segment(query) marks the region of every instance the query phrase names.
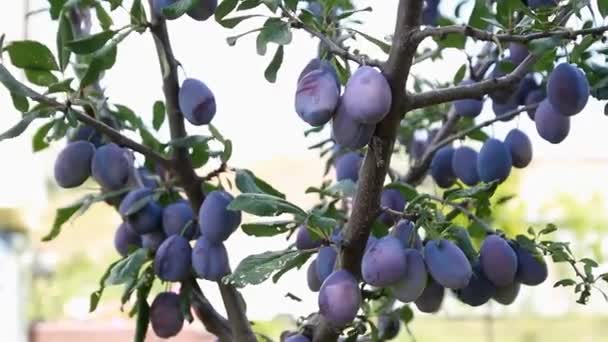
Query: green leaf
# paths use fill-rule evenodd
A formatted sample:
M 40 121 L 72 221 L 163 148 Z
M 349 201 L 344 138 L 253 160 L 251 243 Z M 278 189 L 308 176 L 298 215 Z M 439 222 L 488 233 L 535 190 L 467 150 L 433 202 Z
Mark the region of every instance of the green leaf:
M 201 0 L 180 0 L 162 9 L 162 13 L 165 18 L 170 19 L 176 19 L 180 17 L 190 10 L 199 5 Z
M 272 42 L 281 45 L 286 45 L 290 43 L 292 39 L 292 35 L 289 23 L 277 18 L 269 18 L 265 23 L 263 27 L 256 40 L 256 47 L 258 55 L 265 55 L 267 48 L 267 43 Z
M 32 141 L 32 148 L 33 152 L 37 152 L 43 150 L 49 146 L 48 142 L 46 141 L 46 137 L 51 128 L 55 125 L 55 121 L 49 121 L 39 128 L 33 136 Z
M 341 20 L 351 16 L 356 13 L 363 12 L 371 12 L 373 11 L 372 7 L 369 6 L 361 9 L 357 9 L 344 11 L 338 15 L 336 19 L 339 20 Z
M 0 141 L 14 138 L 22 134 L 27 128 L 31 123 L 34 119 L 41 117 L 43 113 L 36 111 L 37 112 L 32 112 L 25 114 L 19 122 L 8 130 L 1 134 L 0 135 Z
M 309 230 L 315 234 L 317 238 L 326 238 L 331 236 L 334 230 L 338 224 L 338 221 L 332 218 L 325 217 L 315 214 L 311 214 L 306 220 L 306 224 Z
M 54 84 L 49 85 L 46 93 L 49 94 L 61 92 L 65 92 L 67 93 L 75 91 L 71 88 L 71 84 L 74 79 L 75 78 L 68 78 Z
M 264 75 L 267 81 L 273 84 L 276 80 L 277 73 L 283 61 L 283 57 L 284 51 L 283 45 L 279 45 L 271 61 L 265 71 Z
M 60 70 L 50 49 L 40 42 L 29 40 L 25 40 L 23 41 L 15 41 L 11 43 L 5 48 L 8 52 L 13 65 L 19 68 L 27 69 Z
M 5 67 L 0 62 L 0 82 L 13 94 L 32 98 L 36 97 L 38 94 L 15 79 Z
M 261 0 L 243 0 L 245 1 L 241 1 L 237 8 L 237 11 L 240 11 L 252 9 L 262 4 Z M 289 1 L 294 1 L 292 0 L 286 0 Z
M 463 79 L 465 75 L 467 69 L 467 65 L 465 64 L 463 64 L 457 71 L 453 78 L 453 83 L 456 84 L 460 83 Z
M 496 181 L 488 183 L 480 183 L 472 187 L 461 189 L 449 190 L 444 193 L 444 199 L 451 201 L 458 199 L 464 198 L 468 198 L 487 199 L 491 197 L 499 184 Z
M 178 138 L 170 141 L 166 144 L 177 148 L 190 148 L 202 144 L 206 144 L 210 140 L 212 140 L 212 137 L 200 135 L 192 135 L 181 138 Z
M 296 11 L 298 2 L 300 1 L 296 0 L 284 0 L 284 2 L 288 9 L 294 12 Z
M 130 10 L 131 20 L 131 25 L 139 25 L 144 26 L 147 22 L 147 18 L 144 6 L 142 4 L 141 0 L 134 0 L 132 6 Z M 145 32 L 145 27 L 143 27 L 135 30 L 140 33 Z
M 306 212 L 297 206 L 289 202 L 282 198 L 266 194 L 250 193 L 244 193 L 235 198 L 227 208 L 231 210 L 240 210 L 258 216 L 277 216 L 284 213 L 289 213 L 303 217 L 307 216 Z
M 231 157 L 232 155 L 232 144 L 231 140 L 228 139 L 224 141 L 224 149 L 220 157 L 220 159 L 222 162 L 223 163 L 227 163 Z
M 23 113 L 27 112 L 29 109 L 29 102 L 27 98 L 27 97 L 13 93 L 10 93 L 11 99 L 15 108 L 19 111 Z
M 250 236 L 262 237 L 266 237 L 275 236 L 287 232 L 296 225 L 296 222 L 289 220 L 285 221 L 261 222 L 254 223 L 242 224 L 241 228 L 244 233 Z
M 83 205 L 84 203 L 82 200 L 69 206 L 57 209 L 56 212 L 54 222 L 51 231 L 47 235 L 42 238 L 42 241 L 50 241 L 60 234 L 62 225 L 68 221 Z
M 59 81 L 57 78 L 51 71 L 38 69 L 24 69 L 25 74 L 27 79 L 32 83 L 41 86 L 49 86 Z
M 587 266 L 588 265 L 590 267 L 599 267 L 599 264 L 595 261 L 591 259 L 587 258 L 583 258 L 578 261 L 580 262 Z
M 416 189 L 412 186 L 406 183 L 397 182 L 393 182 L 385 186 L 385 189 L 395 189 L 399 191 L 409 203 L 411 201 L 414 199 L 419 196 L 419 194 Z
M 391 45 L 385 42 L 366 34 L 366 33 L 350 28 L 348 29 L 354 32 L 355 32 L 360 35 L 367 40 L 380 48 L 383 52 L 387 54 L 390 52 L 391 46 Z
M 237 187 L 241 193 L 254 193 L 267 194 L 281 198 L 285 200 L 285 195 L 279 191 L 275 189 L 269 184 L 255 176 L 250 170 L 244 169 L 237 169 L 236 172 L 235 182 Z
M 111 39 L 116 35 L 117 31 L 109 30 L 107 31 L 103 31 L 99 33 L 82 38 L 66 42 L 66 46 L 73 52 L 77 54 L 90 54 L 100 49 Z
M 111 271 L 116 264 L 122 260 L 118 260 L 111 263 L 102 276 L 99 282 L 99 289 L 94 292 L 90 294 L 89 312 L 92 312 L 96 310 L 97 306 L 105 288 L 104 284 L 106 280 L 109 276 Z
M 109 275 L 104 282 L 104 286 L 107 286 L 123 284 L 132 279 L 136 279 L 142 266 L 148 259 L 150 254 L 148 248 L 140 248 L 122 259 L 112 267 Z
M 195 144 L 192 149 L 191 156 L 192 164 L 195 169 L 203 166 L 208 162 L 209 158 L 209 149 L 207 144 Z
M 151 194 L 143 197 L 134 202 L 125 212 L 122 216 L 126 217 L 130 216 L 136 213 L 142 209 L 150 202 L 154 199 L 155 199 L 155 194 L 153 193 Z
M 306 262 L 310 257 L 313 253 L 300 253 L 298 256 L 290 260 L 286 263 L 283 266 L 279 271 L 272 276 L 273 283 L 277 283 L 280 278 L 286 273 L 290 270 L 295 268 L 300 269 Z
M 164 122 L 165 120 L 166 115 L 166 111 L 164 102 L 160 101 L 156 101 L 153 106 L 153 126 L 155 130 L 159 130 Z
M 117 50 L 117 45 L 125 39 L 133 30 L 129 29 L 117 35 L 103 47 L 92 54 L 92 59 L 85 74 L 81 80 L 80 87 L 81 89 L 95 82 L 103 71 L 111 68 L 114 64 L 116 60 Z
M 48 0 L 50 4 L 50 14 L 52 19 L 54 20 L 58 19 L 63 8 L 67 0 Z
M 226 28 L 233 28 L 235 27 L 243 21 L 251 18 L 258 17 L 263 17 L 262 15 L 256 14 L 250 14 L 252 15 L 247 15 L 239 16 L 223 19 L 217 23 Z
M 110 3 L 110 7 L 112 11 L 113 11 L 122 5 L 123 0 L 102 0 Z
M 208 127 L 213 137 L 221 143 L 223 144 L 225 142 L 225 138 L 223 136 L 215 126 L 211 124 L 209 124 Z
M 61 12 L 59 19 L 58 32 L 57 30 L 56 41 L 60 70 L 65 71 L 70 59 L 71 51 L 65 46 L 66 42 L 70 41 L 74 38 L 72 29 L 68 15 L 66 12 Z
M 235 9 L 238 3 L 238 0 L 224 0 L 219 3 L 219 4 L 216 9 L 214 16 L 217 22 L 220 23 L 223 18 Z
M 576 283 L 574 280 L 570 279 L 563 279 L 558 281 L 552 286 L 555 288 L 561 286 L 566 287 L 575 285 Z
M 276 272 L 291 264 L 294 259 L 298 259 L 303 254 L 311 254 L 311 252 L 303 252 L 296 250 L 285 250 L 281 251 L 267 252 L 255 255 L 251 255 L 242 260 L 232 274 L 226 276 L 221 280 L 226 284 L 231 284 L 237 287 L 241 288 L 247 285 L 255 285 L 263 282 Z
M 547 224 L 545 228 L 542 229 L 539 233 L 539 235 L 544 235 L 549 234 L 553 232 L 557 231 L 557 226 L 554 224 L 551 223 Z
M 95 5 L 96 15 L 97 18 L 101 27 L 104 31 L 109 29 L 113 23 L 112 19 L 105 9 L 104 8 L 100 3 L 96 3 Z

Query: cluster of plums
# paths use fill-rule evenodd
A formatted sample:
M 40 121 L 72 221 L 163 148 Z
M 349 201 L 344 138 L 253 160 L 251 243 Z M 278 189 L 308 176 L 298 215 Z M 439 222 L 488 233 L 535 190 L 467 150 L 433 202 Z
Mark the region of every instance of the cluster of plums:
M 388 288 L 394 297 L 404 303 L 414 302 L 420 311 L 432 314 L 440 309 L 446 288 L 451 289 L 459 300 L 471 306 L 479 306 L 492 299 L 504 305 L 511 304 L 516 298 L 521 284 L 533 286 L 541 284 L 547 277 L 547 265 L 539 252 L 520 245 L 497 234 L 487 235 L 477 255 L 466 255 L 461 248 L 450 240 L 441 238 L 422 241 L 413 223 L 406 220 L 401 220 L 393 226 L 388 235 L 378 238 L 370 236 L 361 262 L 361 273 L 362 281 L 376 288 Z M 320 248 L 317 256 L 308 267 L 307 280 L 310 290 L 318 293 L 319 313 L 336 328 L 344 327 L 353 321 L 360 307 L 362 299 L 358 280 L 350 272 L 336 267 L 337 252 L 334 245 L 326 245 L 322 240 L 313 240 L 306 226 L 299 226 L 296 238 L 296 248 L 301 249 Z
M 361 66 L 352 75 L 347 82 L 343 94 L 340 95 L 341 87 L 334 67 L 325 60 L 315 58 L 308 63 L 299 76 L 295 98 L 295 109 L 300 118 L 312 126 L 321 126 L 332 120 L 332 136 L 337 143 L 346 148 L 358 149 L 368 144 L 374 132 L 375 127 L 389 112 L 392 100 L 391 88 L 382 74 L 375 68 L 368 66 Z

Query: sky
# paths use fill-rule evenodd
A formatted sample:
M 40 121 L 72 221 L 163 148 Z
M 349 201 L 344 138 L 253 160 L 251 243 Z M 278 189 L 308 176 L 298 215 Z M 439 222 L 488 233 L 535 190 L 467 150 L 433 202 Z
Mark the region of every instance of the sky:
M 263 73 L 276 47 L 271 45 L 266 56 L 258 56 L 255 51 L 255 35 L 240 39 L 234 47 L 227 45 L 225 38 L 247 30 L 255 24 L 244 23 L 233 30 L 226 30 L 213 21 L 197 22 L 185 17 L 168 24 L 175 55 L 184 67 L 187 76 L 202 79 L 215 93 L 218 111 L 212 123 L 227 137 L 233 140 L 234 150 L 231 165 L 245 167 L 280 160 L 314 163 L 320 170 L 322 163 L 315 151 L 308 151 L 307 147 L 318 140 L 304 138 L 303 131 L 308 127 L 294 112 L 293 98 L 298 74 L 303 67 L 316 53 L 317 41 L 301 31 L 294 32 L 293 43 L 285 47 L 285 58 L 276 82 L 272 84 L 264 80 Z M 153 42 L 149 34 L 131 34 L 119 48 L 117 65 L 106 74 L 102 86 L 108 86 L 106 93 L 110 102 L 127 105 L 149 122 L 154 102 L 162 98 L 160 73 Z M 45 152 L 31 154 L 31 137 L 35 129 L 31 128 L 20 137 L 0 143 L 0 153 L 6 160 L 0 172 L 0 206 L 17 207 L 25 206 L 33 212 L 44 209 L 46 200 L 46 178 L 52 175 L 52 163 L 62 144 L 56 144 Z M 591 159 L 606 162 L 606 135 L 608 120 L 603 114 L 603 104 L 591 98 L 584 111 L 572 119 L 571 135 L 561 145 L 552 145 L 538 138 L 533 124 L 526 116 L 508 123 L 499 123 L 487 131 L 502 139 L 509 130 L 518 126 L 530 134 L 534 145 L 535 159 L 553 162 L 579 162 Z M 267 309 L 269 291 L 284 293 L 294 288 L 300 294 L 305 293 L 303 304 L 277 297 L 275 305 L 288 305 L 294 312 L 305 313 L 314 309 L 316 305 L 315 296 L 307 291 L 304 279 L 300 273 L 287 275 L 284 281 L 275 287 L 265 285 L 249 288 L 244 291 L 254 315 L 268 318 L 271 313 Z M 393 31 L 396 0 L 385 0 L 380 2 L 359 1 L 361 7 L 374 4 L 374 12 L 361 14 L 359 18 L 364 20 L 366 32 L 380 38 Z M 442 80 L 450 80 L 459 66 L 466 62 L 465 55 L 456 51 L 448 51 L 445 61 L 414 66 L 413 73 Z M 22 39 L 23 29 L 22 1 L 7 1 L 0 13 L 0 32 L 6 33 L 6 41 Z M 56 27 L 46 13 L 32 17 L 29 23 L 30 39 L 41 40 L 54 49 Z M 250 252 L 284 248 L 284 241 L 268 239 L 255 244 L 251 249 L 235 248 L 231 255 L 232 267 Z M 20 115 L 13 108 L 7 92 L 3 88 L 0 92 L 0 104 L 4 110 L 0 118 L 0 130 L 4 130 L 16 123 Z M 377 48 L 359 40 L 355 46 L 377 58 L 385 58 Z M 249 246 L 250 240 L 240 234 L 229 243 L 233 247 Z M 188 125 L 187 129 L 190 134 L 207 134 L 206 128 Z M 486 101 L 485 111 L 478 120 L 492 117 L 490 101 Z M 31 10 L 46 6 L 45 0 L 32 0 Z M 127 21 L 126 12 L 119 12 L 117 23 Z M 161 140 L 168 140 L 167 128 L 158 133 Z M 291 183 L 299 179 L 289 179 L 289 170 L 284 172 Z M 215 293 L 211 298 L 216 304 L 219 299 Z M 204 284 L 212 294 L 212 284 Z M 26 217 L 35 221 L 36 217 Z

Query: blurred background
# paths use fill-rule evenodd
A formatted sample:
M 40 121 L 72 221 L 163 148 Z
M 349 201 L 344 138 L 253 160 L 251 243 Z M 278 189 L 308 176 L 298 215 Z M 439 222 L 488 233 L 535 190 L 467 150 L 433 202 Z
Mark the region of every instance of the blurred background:
M 90 182 L 75 190 L 59 190 L 52 178 L 52 165 L 62 143 L 38 153 L 32 153 L 31 141 L 35 123 L 24 135 L 0 143 L 0 154 L 5 160 L 0 175 L 0 341 L 14 342 L 35 341 L 131 341 L 134 324 L 120 308 L 121 288 L 107 288 L 98 310 L 89 314 L 89 294 L 97 289 L 99 279 L 109 264 L 119 258 L 113 247 L 113 234 L 120 222 L 119 215 L 103 202 L 65 225 L 62 234 L 50 243 L 40 241 L 51 228 L 56 209 L 70 204 L 95 188 Z M 263 72 L 271 56 L 260 56 L 255 53 L 255 40 L 245 38 L 230 48 L 224 38 L 249 29 L 245 23 L 236 31 L 228 31 L 211 20 L 202 23 L 183 18 L 168 24 L 174 49 L 188 76 L 202 79 L 214 90 L 219 110 L 213 122 L 235 145 L 231 166 L 249 169 L 286 194 L 289 200 L 305 208 L 313 206 L 317 197 L 303 193 L 307 187 L 319 185 L 323 179 L 324 161 L 309 146 L 330 135 L 326 128 L 319 136 L 303 137 L 306 126 L 293 111 L 293 96 L 299 71 L 316 54 L 317 42 L 303 32 L 295 32 L 293 43 L 285 47 L 285 60 L 274 85 L 263 79 Z M 496 124 L 486 132 L 501 139 L 516 126 L 529 133 L 533 141 L 535 155 L 531 166 L 514 174 L 499 190 L 499 195 L 515 195 L 514 199 L 495 209 L 494 226 L 511 234 L 524 232 L 529 226 L 541 226 L 550 221 L 558 226 L 557 239 L 571 242 L 576 256 L 593 258 L 601 263 L 597 274 L 608 271 L 608 197 L 606 135 L 608 124 L 602 104 L 591 98 L 586 109 L 572 121 L 571 135 L 561 145 L 551 145 L 537 138 L 533 124 L 525 114 L 513 122 Z M 465 307 L 450 296 L 437 316 L 418 313 L 408 328 L 417 341 L 486 341 L 507 342 L 574 341 L 587 342 L 608 341 L 608 302 L 596 291 L 587 306 L 578 304 L 571 288 L 552 288 L 555 281 L 572 275 L 569 267 L 551 264 L 549 281 L 535 288 L 524 287 L 514 306 L 503 307 L 495 303 L 477 308 Z M 105 75 L 103 82 L 110 103 L 126 104 L 146 120 L 151 120 L 153 102 L 162 98 L 161 79 L 151 36 L 134 34 L 120 46 L 116 66 Z M 295 319 L 316 310 L 316 296 L 307 289 L 304 271 L 287 273 L 277 284 L 269 282 L 243 289 L 255 330 L 276 339 L 282 330 L 294 327 Z M 48 14 L 46 0 L 2 1 L 0 16 L 0 33 L 6 34 L 5 41 L 28 39 L 39 40 L 53 49 L 57 27 Z M 285 248 L 285 238 L 251 238 L 237 231 L 227 242 L 232 267 L 249 254 Z M 360 15 L 367 33 L 381 38 L 392 31 L 397 0 L 385 0 L 380 2 L 354 1 L 361 6 L 374 5 L 374 11 Z M 446 60 L 415 65 L 414 73 L 439 80 L 450 80 L 467 56 L 457 51 L 447 51 Z M 13 110 L 9 93 L 2 89 L 0 93 L 0 130 L 4 131 L 18 120 L 20 114 Z M 173 340 L 179 341 L 213 340 L 196 321 Z M 200 282 L 203 290 L 218 310 L 225 313 L 214 283 Z M 402 146 L 393 163 L 395 170 L 406 172 L 408 162 Z M 380 51 L 364 42 L 356 42 L 355 46 L 375 57 L 382 58 Z M 115 23 L 127 22 L 127 12 L 117 10 Z M 401 331 L 400 341 L 415 340 L 407 332 Z M 205 134 L 204 129 L 190 126 L 190 134 Z M 479 121 L 492 116 L 491 108 L 486 108 Z M 301 302 L 285 298 L 287 292 L 299 296 Z M 161 131 L 158 138 L 168 140 L 168 131 Z M 430 184 L 424 183 L 427 192 L 437 191 Z M 158 340 L 149 333 L 148 341 Z M 244 222 L 253 220 L 245 215 Z

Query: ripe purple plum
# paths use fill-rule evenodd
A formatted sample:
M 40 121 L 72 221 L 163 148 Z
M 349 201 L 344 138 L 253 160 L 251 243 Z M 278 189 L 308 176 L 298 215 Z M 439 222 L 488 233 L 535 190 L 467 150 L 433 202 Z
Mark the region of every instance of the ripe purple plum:
M 390 86 L 386 79 L 379 71 L 372 67 L 368 66 L 360 66 L 352 75 L 347 82 L 341 101 L 340 106 L 343 114 L 350 119 L 361 124 L 374 125 L 380 122 L 388 113 L 390 109 L 392 100 L 392 94 Z
M 319 293 L 318 300 L 319 312 L 327 321 L 332 327 L 340 328 L 352 322 L 355 318 L 361 304 L 361 295 L 357 281 L 354 276 L 345 270 L 338 270 L 330 274 L 322 285 Z
M 452 159 L 454 152 L 454 148 L 450 146 L 444 146 L 436 152 L 431 162 L 431 175 L 437 185 L 442 188 L 448 188 L 455 184 L 456 178 L 453 171 L 452 166 Z
M 129 250 L 138 248 L 142 246 L 142 241 L 140 236 L 132 229 L 128 223 L 124 222 L 123 221 L 115 232 L 114 239 L 114 245 L 116 250 L 120 255 L 124 257 L 128 255 Z
M 539 89 L 539 86 L 533 76 L 529 75 L 523 79 L 519 84 L 515 94 L 514 93 L 514 97 L 518 105 L 525 105 L 526 99 L 531 92 Z
M 316 248 L 321 246 L 322 240 L 319 238 L 313 238 L 312 234 L 308 229 L 306 225 L 302 225 L 297 228 L 296 242 L 295 244 L 297 249 L 302 250 L 311 249 Z
M 536 129 L 541 138 L 553 144 L 558 144 L 564 140 L 568 136 L 570 129 L 570 117 L 559 113 L 551 104 L 548 99 L 544 99 L 538 106 L 535 113 L 535 121 Z
M 413 248 L 422 251 L 422 243 L 417 231 L 413 222 L 405 219 L 402 219 L 392 228 L 390 234 L 396 238 L 400 241 L 404 248 Z
M 151 325 L 154 332 L 158 337 L 165 338 L 169 338 L 177 335 L 182 329 L 184 321 L 184 317 L 181 308 L 180 296 L 172 292 L 162 292 L 157 295 L 151 304 L 149 316 Z
M 379 240 L 364 253 L 361 263 L 361 272 L 363 280 L 373 286 L 381 287 L 385 287 L 396 283 L 406 275 L 406 263 L 405 252 L 402 244 L 398 239 L 391 235 L 387 235 Z
M 511 155 L 506 145 L 502 141 L 492 138 L 488 138 L 484 143 L 478 155 L 477 162 L 477 170 L 481 181 L 488 183 L 492 181 L 497 181 L 502 182 L 507 179 L 511 171 L 512 163 Z
M 509 98 L 506 102 L 502 103 L 495 101 L 492 102 L 492 108 L 494 113 L 496 117 L 500 117 L 506 115 L 505 117 L 500 119 L 500 121 L 507 122 L 515 118 L 517 114 L 507 115 L 517 109 L 518 106 L 517 99 L 514 95 L 513 97 Z
M 64 148 L 58 155 L 54 165 L 54 177 L 58 185 L 63 188 L 72 188 L 80 186 L 88 179 L 91 174 L 91 162 L 95 152 L 95 147 L 92 143 L 84 141 L 77 141 L 67 144 Z
M 507 135 L 504 142 L 510 152 L 512 161 L 513 167 L 520 168 L 524 168 L 529 165 L 532 159 L 532 144 L 528 136 L 522 131 L 518 129 L 512 129 Z
M 529 54 L 529 50 L 525 44 L 515 42 L 511 42 L 508 47 L 510 55 L 509 56 L 510 60 L 514 62 L 513 63 L 517 65 L 521 63 Z
M 109 143 L 97 149 L 91 161 L 91 175 L 105 190 L 114 191 L 122 189 L 128 183 L 131 167 L 131 162 L 125 150 L 114 143 Z
M 381 201 L 380 205 L 383 207 L 386 207 L 395 211 L 401 212 L 405 209 L 406 200 L 398 189 L 387 188 L 382 191 L 381 196 Z M 395 217 L 391 214 L 386 212 L 382 212 L 379 216 L 379 220 L 388 226 L 392 226 L 395 222 Z
M 199 21 L 204 21 L 211 17 L 214 14 L 218 4 L 217 0 L 199 0 L 198 6 L 188 11 L 187 14 L 189 16 L 193 19 Z
M 318 277 L 316 269 L 316 265 L 317 261 L 316 259 L 310 263 L 308 268 L 307 271 L 307 283 L 310 290 L 314 292 L 318 292 L 322 284 Z
M 444 287 L 454 289 L 460 289 L 467 286 L 472 275 L 472 267 L 462 250 L 456 246 L 453 242 L 444 239 L 432 240 L 426 243 L 424 247 L 424 258 L 429 272 L 435 281 L 436 281 Z
M 479 183 L 479 176 L 477 170 L 477 164 L 478 152 L 467 146 L 461 146 L 454 151 L 452 159 L 452 169 L 455 176 L 468 186 L 473 186 Z
M 148 249 L 152 251 L 156 251 L 164 241 L 166 239 L 166 235 L 161 231 L 156 231 L 154 232 L 141 235 L 142 247 Z
M 503 287 L 497 287 L 493 299 L 497 302 L 504 305 L 509 305 L 513 303 L 518 296 L 521 285 L 517 282 L 515 282 Z
M 162 208 L 158 202 L 152 198 L 153 194 L 153 190 L 149 188 L 140 188 L 130 191 L 122 201 L 119 208 L 119 212 L 125 221 L 127 221 L 138 234 L 144 234 L 162 230 Z M 144 198 L 148 198 L 148 202 L 142 205 L 141 204 Z
M 538 104 L 543 101 L 546 97 L 546 94 L 544 88 L 540 88 L 535 90 L 530 91 L 525 100 L 525 101 L 524 105 L 529 106 L 529 105 Z M 530 119 L 534 121 L 535 118 L 536 108 L 531 108 L 533 109 L 527 109 L 527 113 Z
M 201 234 L 207 238 L 210 242 L 219 243 L 227 240 L 232 233 L 237 229 L 241 222 L 241 211 L 228 210 L 228 206 L 234 198 L 231 194 L 222 190 L 215 190 L 208 194 L 200 208 L 199 213 L 199 223 Z
M 342 105 L 343 101 L 342 100 L 332 120 L 332 137 L 338 144 L 351 149 L 360 149 L 369 143 L 374 132 L 375 128 L 375 124 L 364 124 L 354 120 L 346 111 L 345 107 Z
M 523 246 L 517 245 L 512 245 L 517 255 L 517 272 L 515 278 L 516 281 L 525 285 L 534 286 L 541 284 L 548 278 L 548 270 L 547 265 L 542 255 L 536 250 L 531 250 Z
M 476 263 L 473 267 L 473 273 L 469 284 L 464 288 L 455 291 L 458 298 L 464 303 L 474 307 L 482 305 L 488 302 L 496 292 L 496 287 L 485 275 L 479 263 Z
M 193 210 L 187 201 L 181 200 L 164 207 L 162 215 L 162 224 L 164 233 L 168 236 L 175 235 L 181 235 L 187 239 L 192 240 L 198 228 L 198 226 L 195 221 L 195 215 Z
M 514 281 L 517 270 L 518 262 L 516 253 L 511 247 L 505 239 L 497 235 L 488 235 L 485 239 L 480 249 L 480 263 L 484 273 L 491 282 L 497 286 L 506 286 Z
M 295 98 L 295 109 L 300 118 L 312 126 L 318 127 L 327 123 L 332 117 L 335 112 L 340 99 L 339 87 L 336 86 L 336 79 L 330 71 L 320 68 L 309 72 L 299 80 L 296 91 Z
M 336 177 L 337 181 L 341 181 L 346 179 L 350 179 L 355 184 L 358 180 L 359 170 L 363 161 L 363 157 L 360 153 L 356 152 L 348 152 L 337 157 L 335 161 L 335 167 Z
M 432 277 L 429 277 L 425 288 L 421 295 L 414 302 L 416 306 L 421 312 L 428 313 L 434 313 L 438 312 L 441 307 L 445 294 L 445 288 L 434 280 Z
M 303 69 L 299 75 L 297 81 L 300 82 L 305 75 L 315 70 L 323 70 L 330 73 L 334 79 L 336 84 L 336 87 L 339 91 L 341 88 L 338 75 L 335 69 L 330 62 L 324 59 L 316 58 L 312 58 Z
M 421 252 L 415 249 L 405 249 L 406 269 L 405 276 L 392 286 L 391 287 L 392 292 L 395 297 L 402 302 L 407 303 L 414 301 L 421 296 L 427 284 L 428 274 L 426 268 L 424 259 Z
M 337 257 L 337 252 L 335 248 L 331 246 L 325 246 L 320 248 L 317 256 L 316 263 L 316 270 L 318 279 L 323 283 L 324 281 L 334 270 L 335 265 Z
M 162 280 L 174 282 L 185 280 L 190 273 L 191 266 L 192 250 L 187 239 L 177 235 L 173 235 L 169 237 L 161 244 L 156 252 L 154 262 L 154 270 L 156 275 Z
M 453 101 L 453 103 L 456 114 L 462 117 L 467 117 L 474 118 L 478 116 L 481 112 L 483 107 L 483 100 L 480 98 L 469 98 Z M 468 79 L 460 82 L 459 86 L 473 85 L 475 81 Z
M 191 78 L 188 78 L 183 82 L 179 92 L 178 100 L 180 109 L 186 119 L 192 124 L 197 126 L 209 124 L 212 120 L 216 113 L 216 101 L 213 93 L 205 83 L 199 80 Z
M 214 281 L 220 281 L 222 277 L 223 277 L 231 272 L 229 262 L 227 251 L 223 243 L 214 243 L 209 240 L 203 235 L 197 240 L 193 249 L 192 250 L 192 266 L 196 274 L 199 278 Z
M 547 98 L 555 110 L 562 115 L 571 116 L 581 112 L 587 103 L 589 98 L 590 90 L 589 84 L 587 79 L 581 70 L 573 64 L 561 63 L 549 74 L 547 81 Z

